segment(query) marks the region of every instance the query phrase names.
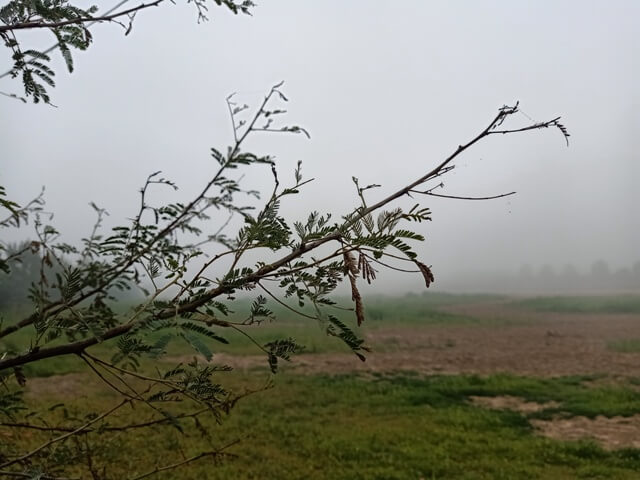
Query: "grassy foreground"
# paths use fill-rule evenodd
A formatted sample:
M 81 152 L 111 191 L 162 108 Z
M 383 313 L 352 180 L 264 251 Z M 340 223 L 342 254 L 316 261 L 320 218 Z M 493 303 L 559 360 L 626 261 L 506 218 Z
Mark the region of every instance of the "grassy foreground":
M 184 434 L 176 430 L 139 429 L 126 437 L 102 433 L 103 452 L 96 462 L 111 460 L 110 478 L 131 478 L 162 465 L 174 463 L 214 446 L 241 440 L 228 451 L 238 456 L 216 463 L 205 459 L 182 470 L 158 474 L 153 478 L 174 479 L 367 479 L 637 479 L 640 468 L 640 449 L 605 450 L 590 441 L 562 442 L 537 436 L 529 421 L 533 418 L 581 415 L 631 415 L 640 412 L 640 393 L 625 387 L 594 387 L 585 385 L 586 378 L 531 379 L 509 375 L 420 377 L 413 375 L 361 377 L 353 375 L 337 376 L 300 376 L 284 374 L 277 377 L 275 387 L 242 400 L 219 427 L 211 419 L 201 418 L 202 425 L 210 427 L 210 435 L 203 435 L 191 420 L 184 422 Z M 557 405 L 532 414 L 482 408 L 469 402 L 468 396 L 514 395 L 533 401 L 557 401 Z M 108 407 L 115 400 L 89 388 L 83 401 Z M 266 372 L 254 371 L 233 379 L 241 384 L 259 384 Z M 130 463 L 122 451 L 146 451 L 143 462 Z M 144 410 L 124 414 L 144 418 Z M 51 412 L 49 420 L 53 422 L 56 412 Z
M 108 479 L 130 479 L 161 466 L 180 462 L 203 451 L 239 441 L 226 451 L 234 456 L 215 462 L 205 458 L 183 469 L 164 472 L 150 477 L 162 479 L 257 479 L 391 479 L 487 479 L 640 479 L 640 449 L 605 450 L 593 441 L 568 442 L 543 438 L 532 426 L 533 419 L 640 415 L 640 391 L 632 383 L 617 386 L 585 377 L 533 378 L 510 375 L 471 376 L 463 375 L 421 377 L 407 372 L 393 376 L 324 375 L 310 376 L 292 374 L 286 370 L 275 377 L 275 387 L 243 399 L 220 426 L 211 418 L 201 417 L 199 425 L 191 419 L 183 421 L 183 430 L 150 427 L 138 429 L 127 434 L 103 432 L 87 434 L 87 439 L 100 449 L 94 463 L 107 466 Z M 427 297 L 412 296 L 401 299 L 375 299 L 367 304 L 369 318 L 364 327 L 370 331 L 388 326 L 413 330 L 439 324 L 503 328 L 503 320 L 450 314 L 441 307 L 470 302 L 498 301 L 518 309 L 587 313 L 633 311 L 640 297 L 591 298 L 585 297 L 515 300 L 493 297 L 436 295 Z M 81 362 L 72 356 L 35 363 L 28 370 L 28 400 L 40 407 L 41 415 L 28 420 L 33 423 L 44 422 L 54 425 L 88 410 L 105 411 L 117 402 L 115 395 L 92 375 L 74 376 L 77 390 L 64 389 L 65 377 L 43 379 L 32 378 L 85 370 Z M 263 325 L 256 329 L 257 340 L 262 343 L 277 337 L 293 336 L 313 353 L 342 351 L 344 346 L 323 334 L 316 324 L 302 323 L 283 315 L 277 323 Z M 556 402 L 537 412 L 523 413 L 507 410 L 492 410 L 469 402 L 469 396 L 493 397 L 503 394 L 541 403 Z M 49 438 L 36 431 L 4 430 L 0 425 L 0 450 L 19 444 L 24 452 L 40 445 Z M 222 374 L 225 386 L 261 387 L 269 377 L 266 367 Z M 231 344 L 222 351 L 234 354 L 257 353 L 252 345 L 241 337 L 230 337 Z M 112 425 L 144 421 L 150 416 L 143 406 L 112 420 Z M 638 348 L 635 338 L 609 344 L 610 350 L 632 352 Z M 92 478 L 84 466 L 75 472 L 79 478 Z M 97 345 L 96 352 L 108 356 L 109 344 Z M 182 345 L 175 344 L 169 354 L 185 354 Z M 52 408 L 61 401 L 69 402 L 68 409 Z
M 276 389 L 267 395 L 246 401 L 221 430 L 227 435 L 251 432 L 251 436 L 240 449 L 242 457 L 207 472 L 207 478 L 388 479 L 491 479 L 636 478 L 640 469 L 640 450 L 605 451 L 590 442 L 571 443 L 548 440 L 535 435 L 526 416 L 516 412 L 490 410 L 470 405 L 468 395 L 518 395 L 531 400 L 555 400 L 561 403 L 556 412 L 542 411 L 534 416 L 547 416 L 553 413 L 597 415 L 631 414 L 640 411 L 640 395 L 628 389 L 589 389 L 581 384 L 579 378 L 540 380 L 499 375 L 483 378 L 471 376 L 397 377 L 368 380 L 352 376 L 304 378 L 298 377 L 283 378 Z M 199 478 L 195 472 L 187 478 Z

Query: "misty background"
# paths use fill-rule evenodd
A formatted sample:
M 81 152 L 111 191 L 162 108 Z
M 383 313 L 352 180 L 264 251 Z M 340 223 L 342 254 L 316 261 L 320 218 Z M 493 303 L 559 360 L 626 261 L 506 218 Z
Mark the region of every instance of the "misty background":
M 129 37 L 117 25 L 94 25 L 94 43 L 87 52 L 74 53 L 76 72 L 67 74 L 58 58 L 56 88 L 50 91 L 55 108 L 0 97 L 0 182 L 13 200 L 26 204 L 45 184 L 47 207 L 65 240 L 74 244 L 89 233 L 94 216 L 90 200 L 110 211 L 106 226 L 119 224 L 136 214 L 139 188 L 149 173 L 160 170 L 181 188 L 176 194 L 166 189 L 167 201 L 185 201 L 201 188 L 217 164 L 209 155 L 210 146 L 224 151 L 233 139 L 224 97 L 237 91 L 237 100 L 255 106 L 274 83 L 284 80 L 289 112 L 284 123 L 302 125 L 312 138 L 276 134 L 252 139 L 250 146 L 255 152 L 275 155 L 281 178 L 291 180 L 297 160 L 303 160 L 303 175 L 316 179 L 282 207 L 283 215 L 290 220 L 305 219 L 311 209 L 343 215 L 359 204 L 351 177 L 383 186 L 367 194 L 374 202 L 425 173 L 488 124 L 500 106 L 520 101 L 523 114 L 514 119 L 514 127 L 561 116 L 571 135 L 568 149 L 560 132 L 549 130 L 489 138 L 461 155 L 439 194 L 482 196 L 517 191 L 517 195 L 485 202 L 428 198 L 402 199 L 398 204 L 409 207 L 418 201 L 431 208 L 433 221 L 416 227 L 428 240 L 416 248 L 423 262 L 433 266 L 438 290 L 525 292 L 598 292 L 640 290 L 640 200 L 637 140 L 640 130 L 640 40 L 640 3 L 633 1 L 507 2 L 387 2 L 361 1 L 262 1 L 249 16 L 234 16 L 219 8 L 210 8 L 210 22 L 197 24 L 195 8 L 187 4 L 165 5 L 139 13 Z M 376 288 L 395 292 L 423 290 L 421 276 L 381 272 Z M 269 193 L 272 178 L 266 169 L 248 173 L 245 186 Z M 0 91 L 20 93 L 20 83 L 7 77 L 0 80 Z M 53 40 L 40 32 L 30 37 L 36 48 L 47 48 Z M 18 241 L 30 236 L 24 229 L 4 241 Z M 0 65 L 5 71 L 12 65 L 6 51 Z

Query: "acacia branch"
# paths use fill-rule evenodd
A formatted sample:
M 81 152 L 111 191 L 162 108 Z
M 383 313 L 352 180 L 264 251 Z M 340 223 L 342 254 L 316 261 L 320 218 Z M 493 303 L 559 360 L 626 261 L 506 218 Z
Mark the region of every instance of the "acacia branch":
M 32 21 L 0 26 L 0 33 L 19 30 L 32 29 L 38 29 L 42 28 L 55 29 L 69 25 L 75 25 L 88 23 L 105 22 L 113 21 L 120 17 L 136 13 L 141 10 L 157 6 L 166 0 L 157 0 L 149 3 L 143 3 L 137 6 L 122 11 L 107 15 L 99 16 L 80 17 L 72 19 L 55 22 L 48 22 L 41 20 Z
M 441 163 L 429 172 L 410 184 L 400 189 L 371 206 L 359 210 L 355 217 L 345 222 L 337 231 L 308 244 L 303 244 L 281 259 L 269 265 L 264 266 L 257 271 L 239 280 L 242 285 L 255 283 L 263 277 L 292 261 L 300 257 L 304 254 L 321 246 L 328 242 L 341 239 L 340 231 L 343 231 L 368 214 L 409 193 L 419 186 L 441 175 L 444 170 L 451 168 L 450 163 L 463 152 L 487 136 L 509 116 L 518 111 L 517 107 L 503 107 L 485 129 L 468 143 L 461 145 Z M 212 299 L 229 290 L 229 287 L 221 286 L 209 291 L 198 299 L 180 306 L 175 311 L 176 313 L 189 312 L 205 304 Z M 558 126 L 559 117 L 547 122 L 538 123 L 522 129 L 517 130 L 518 132 Z M 167 318 L 165 315 L 159 318 Z
M 127 322 L 119 325 L 109 330 L 99 337 L 93 337 L 78 341 L 53 347 L 47 347 L 43 348 L 38 346 L 34 347 L 27 353 L 6 359 L 0 361 L 0 372 L 4 369 L 26 364 L 42 359 L 71 354 L 82 354 L 88 348 L 104 341 L 120 336 L 132 329 L 139 321 L 138 317 L 145 312 L 145 308 L 140 308 Z M 152 302 L 164 291 L 173 285 L 178 280 L 175 279 L 157 292 L 151 297 L 145 306 L 149 305 Z M 8 327 L 1 333 L 14 331 L 19 328 Z M 29 324 L 27 322 L 31 317 L 28 318 L 17 325 L 24 324 L 20 328 Z
M 308 243 L 303 243 L 289 253 L 273 263 L 263 266 L 256 271 L 238 279 L 231 284 L 223 284 L 211 289 L 196 299 L 174 307 L 165 309 L 155 314 L 155 318 L 162 319 L 176 317 L 182 314 L 195 312 L 199 308 L 219 296 L 230 293 L 244 286 L 254 285 L 280 268 L 331 241 L 339 241 L 342 237 L 342 232 L 346 231 L 355 223 L 367 215 L 383 207 L 396 199 L 415 191 L 415 188 L 439 176 L 452 167 L 451 162 L 463 152 L 492 133 L 503 133 L 494 129 L 503 123 L 508 116 L 518 111 L 517 107 L 503 107 L 485 129 L 466 144 L 459 145 L 457 149 L 438 165 L 430 171 L 413 182 L 366 208 L 359 208 L 356 213 L 330 234 Z M 105 332 L 99 340 L 94 337 L 68 344 L 45 348 L 37 348 L 25 354 L 0 361 L 0 370 L 29 363 L 41 359 L 70 354 L 77 354 L 101 341 L 117 337 L 131 330 L 138 320 L 119 325 Z M 196 199 L 185 208 L 183 215 L 205 196 L 211 186 L 238 151 L 239 147 L 253 127 L 273 94 L 279 92 L 277 84 L 265 98 L 247 129 L 239 138 L 229 155 L 229 160 L 221 168 Z M 564 127 L 558 122 L 559 117 L 547 122 L 538 123 L 506 133 L 522 132 L 555 126 L 561 129 L 566 138 Z M 153 239 L 152 243 L 170 232 L 179 223 L 177 218 Z M 79 296 L 72 304 L 75 304 L 100 290 L 96 290 Z M 19 327 L 31 323 L 29 318 L 18 323 Z M 13 327 L 9 327 L 0 334 L 5 334 Z M 61 308 L 68 308 L 68 304 Z M 150 244 L 145 250 L 150 249 Z
M 182 223 L 192 215 L 192 211 L 206 196 L 209 191 L 219 179 L 227 168 L 233 165 L 236 156 L 239 152 L 241 146 L 251 131 L 253 127 L 265 110 L 266 106 L 275 93 L 280 93 L 278 89 L 284 82 L 280 82 L 271 89 L 256 112 L 247 129 L 236 141 L 225 161 L 220 167 L 214 176 L 203 189 L 183 210 L 177 217 L 152 238 L 144 248 L 112 266 L 101 275 L 106 278 L 97 286 L 79 295 L 72 300 L 66 301 L 60 300 L 47 304 L 38 312 L 0 331 L 0 338 L 4 337 L 32 324 L 40 317 L 46 315 L 55 315 L 76 305 L 109 287 L 109 285 L 150 252 L 152 247 L 162 239 L 174 232 Z M 165 314 L 159 318 L 169 318 L 173 314 Z M 72 349 L 69 353 L 77 353 L 82 350 Z M 4 368 L 0 361 L 0 371 Z M 191 311 L 202 304 L 198 304 Z M 145 209 L 143 204 L 141 210 Z
M 488 133 L 491 134 L 509 134 L 535 130 L 543 128 L 555 127 L 559 129 L 563 135 L 565 139 L 567 146 L 569 145 L 569 139 L 570 135 L 567 130 L 565 126 L 560 122 L 561 117 L 557 117 L 549 121 L 537 123 L 517 129 L 512 129 L 494 130 Z

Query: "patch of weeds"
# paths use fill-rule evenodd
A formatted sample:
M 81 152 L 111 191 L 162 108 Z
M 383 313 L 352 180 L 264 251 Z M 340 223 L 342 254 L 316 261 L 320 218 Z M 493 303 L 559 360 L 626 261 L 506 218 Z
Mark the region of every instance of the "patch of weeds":
M 621 353 L 640 353 L 640 339 L 622 339 L 613 341 L 607 343 L 607 349 L 613 351 Z
M 564 313 L 640 313 L 640 296 L 636 295 L 620 295 L 616 296 L 560 296 L 531 298 L 512 302 L 511 305 L 536 311 Z
M 435 407 L 466 404 L 470 396 L 481 396 L 492 397 L 508 395 L 521 398 L 527 401 L 539 403 L 555 402 L 558 406 L 551 406 L 529 414 L 529 418 L 549 419 L 555 416 L 584 416 L 588 418 L 594 418 L 599 415 L 609 416 L 629 416 L 640 413 L 640 392 L 620 386 L 587 387 L 584 382 L 592 378 L 585 376 L 574 376 L 548 379 L 521 377 L 504 374 L 485 377 L 471 375 L 443 376 L 435 376 L 424 378 L 395 377 L 383 380 L 399 386 L 410 387 L 414 393 L 409 400 L 414 405 L 426 404 Z
M 46 377 L 82 371 L 85 369 L 86 365 L 82 360 L 75 356 L 68 355 L 40 360 L 29 364 L 23 368 L 27 377 Z

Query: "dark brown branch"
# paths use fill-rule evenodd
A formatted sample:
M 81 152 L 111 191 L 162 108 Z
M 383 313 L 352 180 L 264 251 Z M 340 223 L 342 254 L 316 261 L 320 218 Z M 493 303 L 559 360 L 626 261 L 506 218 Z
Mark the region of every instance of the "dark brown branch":
M 205 457 L 210 457 L 215 458 L 225 456 L 231 457 L 235 455 L 225 453 L 224 450 L 228 449 L 239 442 L 239 439 L 233 442 L 220 448 L 221 449 L 201 453 L 176 463 L 160 467 L 156 467 L 155 469 L 143 474 L 130 478 L 130 480 L 140 480 L 164 471 L 172 470 Z
M 157 6 L 166 0 L 157 0 L 146 4 L 143 3 L 135 7 L 108 15 L 93 17 L 80 17 L 73 19 L 56 22 L 46 22 L 41 20 L 0 26 L 0 33 L 11 31 L 29 29 L 37 29 L 42 28 L 55 29 L 69 25 L 74 25 L 87 23 L 104 22 L 113 21 L 120 17 L 132 14 L 144 9 Z
M 303 255 L 331 241 L 339 240 L 343 231 L 368 214 L 375 211 L 396 199 L 415 191 L 416 187 L 440 175 L 457 156 L 488 135 L 499 132 L 494 129 L 503 123 L 506 118 L 517 111 L 517 107 L 503 107 L 483 131 L 466 144 L 460 146 L 436 167 L 415 181 L 367 208 L 360 209 L 354 217 L 344 223 L 338 230 L 312 242 L 303 244 L 275 262 L 264 266 L 252 273 L 240 279 L 233 285 L 221 285 L 208 291 L 197 299 L 174 308 L 168 308 L 158 313 L 155 318 L 162 319 L 174 317 L 186 312 L 193 312 L 216 297 L 236 290 L 238 286 L 255 284 L 264 277 Z M 38 360 L 62 355 L 79 353 L 99 342 L 98 338 L 91 338 L 64 345 L 33 350 L 25 354 L 0 361 L 0 370 L 29 363 Z M 278 90 L 276 85 L 265 98 L 255 117 L 230 153 L 229 159 L 238 151 L 240 144 L 250 132 L 269 99 Z M 113 328 L 102 335 L 102 340 L 107 340 L 121 335 L 132 329 L 136 322 L 130 322 Z M 518 132 L 550 127 L 558 125 L 558 118 L 550 121 L 536 124 L 513 131 Z M 185 212 L 189 211 L 206 193 L 215 180 L 211 180 L 198 197 L 187 206 Z M 179 221 L 175 220 L 154 238 L 158 239 L 167 234 Z M 86 298 L 89 294 L 85 294 L 77 299 L 78 302 Z M 24 326 L 24 322 L 30 323 L 28 318 L 18 324 Z M 0 335 L 4 334 L 13 327 L 8 327 Z M 222 172 L 222 167 L 215 178 Z
M 465 145 L 459 145 L 458 148 L 436 167 L 412 183 L 381 200 L 375 204 L 370 206 L 359 213 L 358 219 L 378 209 L 394 200 L 403 196 L 411 192 L 418 186 L 439 175 L 441 171 L 445 168 L 458 156 L 463 152 L 489 134 L 491 129 L 508 115 L 504 110 L 501 110 L 492 121 L 487 128 Z
M 407 273 L 420 273 L 420 270 L 410 270 L 397 267 L 391 265 L 381 261 L 380 260 L 373 257 L 365 254 L 366 257 L 370 260 L 385 267 L 386 268 L 400 272 Z
M 33 450 L 21 456 L 9 461 L 0 464 L 0 468 L 4 468 L 13 464 L 21 462 L 25 460 L 53 444 L 84 431 L 91 425 L 105 418 L 126 404 L 130 402 L 130 399 L 125 399 L 110 409 L 100 415 L 74 430 L 52 439 Z
M 92 476 L 93 480 L 100 480 L 99 475 L 94 466 L 93 458 L 91 454 L 91 448 L 88 439 L 85 434 L 83 437 L 85 449 L 87 464 L 88 469 Z
M 124 397 L 133 400 L 143 400 L 138 392 L 134 392 L 136 395 L 132 395 L 122 390 L 106 378 L 95 366 L 90 363 L 85 354 L 80 353 L 79 356 L 99 378 L 107 385 L 115 391 Z
M 171 420 L 163 416 L 162 418 L 134 424 L 118 426 L 107 426 L 99 428 L 101 432 L 120 432 L 135 429 L 146 428 L 161 424 L 167 423 Z M 15 428 L 52 432 L 71 432 L 76 429 L 72 427 L 50 427 L 37 425 L 26 423 L 0 423 L 0 427 Z M 176 419 L 183 419 L 196 417 L 208 411 L 208 408 L 203 408 L 194 412 L 176 415 L 173 417 Z M 91 428 L 86 428 L 82 433 L 89 433 L 95 430 Z
M 287 309 L 299 316 L 314 320 L 318 320 L 317 317 L 312 316 L 298 310 L 294 308 L 282 301 L 259 282 L 256 284 L 262 289 L 275 301 Z
M 0 423 L 0 427 L 17 428 L 29 429 L 34 430 L 50 432 L 70 432 L 76 429 L 69 427 L 50 427 L 31 424 L 25 423 L 16 423 L 7 422 L 3 423 Z M 90 429 L 86 429 L 87 432 L 91 431 Z
M 15 472 L 0 470 L 0 476 L 23 478 L 31 479 L 34 478 L 33 474 L 26 473 L 22 472 Z M 58 477 L 47 475 L 46 474 L 36 477 L 42 480 L 80 480 L 76 477 L 74 478 L 66 477 Z
M 559 121 L 562 117 L 558 117 L 546 122 L 541 122 L 517 129 L 492 130 L 489 134 L 509 134 L 528 131 L 535 130 L 543 128 L 555 127 L 559 129 L 563 135 L 568 147 L 569 143 L 569 139 L 570 135 L 567 130 L 565 126 Z
M 54 315 L 63 311 L 72 306 L 76 305 L 102 291 L 113 281 L 145 255 L 156 243 L 176 229 L 188 216 L 193 208 L 199 203 L 232 162 L 240 147 L 264 111 L 266 106 L 275 93 L 280 93 L 278 89 L 283 82 L 273 86 L 264 99 L 246 130 L 235 143 L 228 156 L 226 161 L 202 190 L 184 209 L 181 214 L 162 230 L 148 243 L 144 249 L 127 259 L 114 265 L 101 275 L 106 278 L 100 285 L 80 295 L 73 300 L 65 302 L 61 300 L 46 305 L 39 314 L 33 314 L 17 323 L 0 331 L 0 339 L 20 329 L 32 324 L 41 315 Z M 172 310 L 159 318 L 169 318 L 177 313 Z M 192 311 L 206 302 L 197 305 L 190 310 L 183 309 L 180 311 Z M 77 353 L 81 351 L 75 348 L 65 353 Z M 3 362 L 0 362 L 0 370 L 4 369 Z M 117 335 L 127 332 L 130 327 Z M 225 290 L 215 295 L 216 296 L 227 291 Z M 209 299 L 214 298 L 212 295 Z
M 472 200 L 488 200 L 501 198 L 509 196 L 516 194 L 515 191 L 497 195 L 492 196 L 480 197 L 456 196 L 454 195 L 438 194 L 428 191 L 420 191 L 412 190 L 411 193 L 421 194 L 436 197 L 451 199 Z

